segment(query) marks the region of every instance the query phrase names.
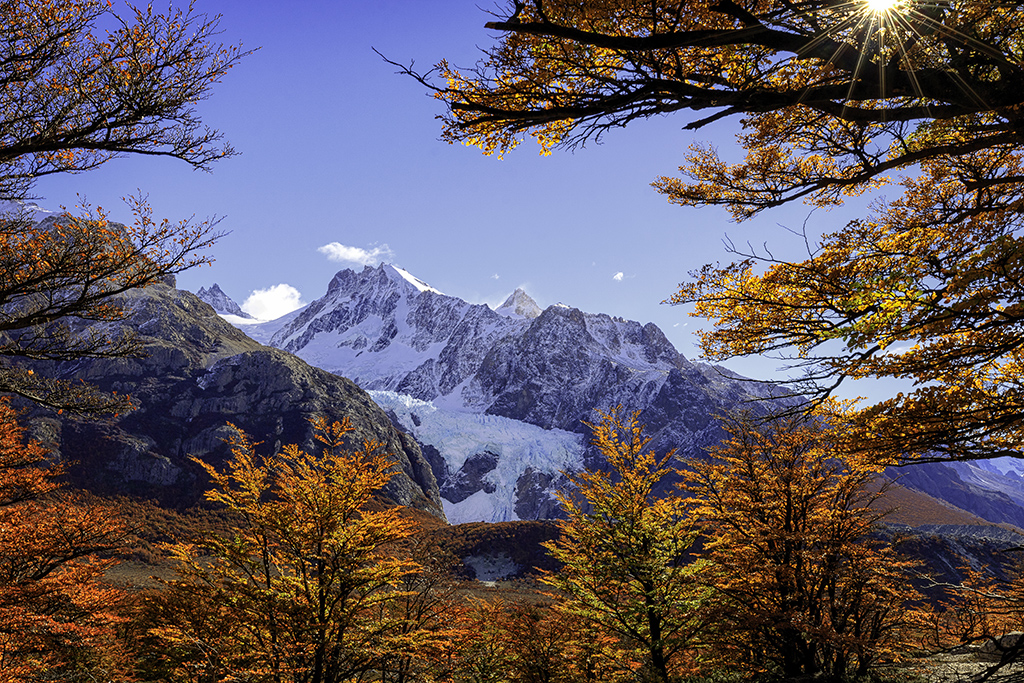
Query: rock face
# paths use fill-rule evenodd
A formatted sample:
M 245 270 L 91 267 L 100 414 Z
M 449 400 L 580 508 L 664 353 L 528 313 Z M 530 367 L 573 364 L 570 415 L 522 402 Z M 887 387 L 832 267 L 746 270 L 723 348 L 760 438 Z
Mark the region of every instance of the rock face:
M 553 514 L 552 489 L 564 483 L 560 470 L 581 468 L 586 462 L 585 443 L 595 409 L 608 410 L 618 405 L 639 410 L 658 451 L 676 448 L 684 455 L 696 455 L 723 436 L 714 415 L 754 396 L 761 386 L 745 383 L 722 369 L 690 362 L 675 349 L 658 327 L 556 304 L 542 310 L 520 289 L 496 310 L 442 294 L 402 270 L 386 264 L 357 272 L 345 269 L 334 276 L 325 295 L 285 320 L 254 326 L 253 333 L 323 369 L 351 378 L 389 408 L 399 424 L 442 456 L 434 461 L 436 478 L 445 482 L 446 511 L 456 521 L 542 518 Z M 499 464 L 512 456 L 507 442 L 515 428 L 503 423 L 490 425 L 506 434 L 504 441 L 490 440 L 476 426 L 453 430 L 444 412 L 493 416 L 538 429 L 576 443 L 546 461 L 541 452 L 553 445 L 542 435 L 534 447 L 519 447 L 515 468 Z M 515 498 L 484 506 L 481 495 L 503 496 L 514 490 Z M 403 395 L 430 405 L 418 412 L 401 403 Z M 469 430 L 476 440 L 471 448 L 454 437 Z
M 147 354 L 143 358 L 91 360 L 41 367 L 41 371 L 94 383 L 104 389 L 129 394 L 140 403 L 141 409 L 105 422 L 39 415 L 64 459 L 79 463 L 71 469 L 75 480 L 97 491 L 154 497 L 167 504 L 188 505 L 201 501 L 206 478 L 188 456 L 195 456 L 220 465 L 228 455 L 224 439 L 233 434 L 228 422 L 246 431 L 254 442 L 263 442 L 257 450 L 270 451 L 292 442 L 309 449 L 316 448 L 308 419 L 321 415 L 332 421 L 348 416 L 356 428 L 350 443 L 359 446 L 365 440 L 379 441 L 394 457 L 399 471 L 384 491 L 392 500 L 443 516 L 436 480 L 416 441 L 398 430 L 367 394 L 350 381 L 314 367 L 288 353 L 258 344 L 221 319 L 213 309 L 195 296 L 163 283 L 128 295 L 129 318 L 123 323 L 139 332 Z
M 1017 572 L 1018 551 L 1024 548 L 1024 535 L 1014 530 L 995 526 L 959 525 L 924 525 L 912 528 L 899 525 L 889 525 L 880 530 L 880 536 L 889 542 L 894 543 L 899 554 L 918 561 L 923 576 L 928 576 L 938 583 L 958 584 L 968 579 L 964 568 L 979 570 L 1002 581 L 1009 581 Z M 928 582 L 922 586 L 929 593 Z
M 237 303 L 229 297 L 222 291 L 216 282 L 209 289 L 201 288 L 196 294 L 197 298 L 213 307 L 218 314 L 223 314 L 234 315 L 246 319 L 253 319 L 251 315 L 243 311 Z

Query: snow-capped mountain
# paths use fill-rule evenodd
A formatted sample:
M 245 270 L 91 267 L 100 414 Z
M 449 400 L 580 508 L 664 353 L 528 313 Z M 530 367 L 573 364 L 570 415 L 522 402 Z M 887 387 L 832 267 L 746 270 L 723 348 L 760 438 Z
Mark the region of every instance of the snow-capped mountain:
M 480 365 L 487 351 L 514 328 L 525 327 L 526 322 L 499 315 L 483 304 L 476 305 L 442 294 L 405 271 L 388 265 L 367 267 L 360 273 L 345 269 L 334 276 L 325 295 L 302 309 L 272 335 L 268 344 L 296 354 L 316 366 L 348 377 L 364 388 L 395 391 L 427 401 L 452 394 L 463 380 Z
M 577 469 L 585 463 L 588 428 L 583 422 L 595 419 L 595 409 L 638 408 L 659 452 L 675 447 L 684 455 L 694 455 L 723 435 L 714 415 L 754 396 L 757 387 L 715 367 L 691 363 L 675 349 L 657 326 L 583 311 L 560 304 L 542 309 L 520 289 L 496 310 L 443 294 L 402 269 L 386 264 L 357 272 L 345 269 L 334 276 L 324 296 L 282 320 L 244 327 L 246 333 L 292 353 L 315 366 L 347 377 L 374 395 L 395 421 L 421 441 L 440 484 L 448 518 L 459 521 L 543 518 L 553 514 L 552 491 L 564 481 L 560 471 Z
M 200 288 L 196 295 L 200 300 L 212 306 L 217 313 L 223 315 L 231 315 L 246 319 L 252 319 L 251 315 L 242 310 L 238 304 L 226 294 L 221 289 L 216 282 L 209 288 Z
M 538 317 L 543 311 L 531 297 L 529 297 L 523 289 L 517 288 L 502 305 L 495 309 L 497 313 L 509 317 L 532 319 Z

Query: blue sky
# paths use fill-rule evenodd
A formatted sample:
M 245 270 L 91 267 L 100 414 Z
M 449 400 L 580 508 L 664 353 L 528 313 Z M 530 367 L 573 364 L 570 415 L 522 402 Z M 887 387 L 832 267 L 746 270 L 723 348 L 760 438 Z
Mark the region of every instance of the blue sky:
M 799 228 L 811 212 L 800 204 L 736 226 L 722 210 L 672 207 L 648 185 L 659 176 L 674 174 L 689 143 L 711 139 L 724 150 L 733 144 L 737 124 L 728 122 L 694 133 L 683 131 L 683 116 L 650 120 L 607 135 L 603 144 L 541 158 L 531 142 L 501 160 L 439 141 L 441 108 L 417 83 L 399 75 L 372 50 L 425 69 L 444 57 L 456 65 L 471 65 L 494 37 L 484 26 L 489 0 L 391 0 L 283 3 L 260 0 L 199 0 L 200 11 L 222 14 L 223 41 L 260 49 L 234 69 L 199 108 L 206 123 L 221 130 L 242 155 L 218 163 L 211 174 L 191 171 L 182 161 L 128 157 L 86 174 L 42 179 L 35 188 L 43 207 L 74 206 L 79 195 L 127 220 L 119 198 L 140 188 L 161 218 L 223 216 L 220 227 L 231 232 L 214 249 L 215 265 L 181 274 L 178 286 L 193 291 L 216 282 L 240 304 L 254 291 L 288 285 L 306 302 L 321 296 L 335 271 L 360 264 L 328 258 L 376 251 L 377 258 L 394 262 L 441 291 L 474 302 L 500 303 L 515 287 L 522 287 L 543 306 L 556 302 L 658 325 L 685 355 L 696 358 L 692 333 L 700 324 L 680 308 L 660 304 L 690 272 L 707 262 L 728 259 L 721 238 L 769 244 L 777 255 L 800 257 L 802 243 L 780 226 Z M 814 212 L 807 223 L 812 232 L 828 231 L 853 216 L 843 212 Z M 730 368 L 765 377 L 774 364 L 730 363 Z

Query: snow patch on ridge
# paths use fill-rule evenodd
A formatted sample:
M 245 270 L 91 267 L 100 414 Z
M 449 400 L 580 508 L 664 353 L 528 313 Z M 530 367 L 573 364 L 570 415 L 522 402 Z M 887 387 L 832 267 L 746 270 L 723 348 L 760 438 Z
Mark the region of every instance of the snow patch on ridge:
M 389 264 L 400 276 L 421 292 L 429 291 L 438 294 L 443 295 L 443 292 L 437 290 L 405 270 Z
M 240 329 L 253 340 L 265 345 L 269 345 L 271 339 L 277 332 L 296 318 L 307 308 L 309 304 L 270 321 L 262 321 L 254 319 L 243 319 L 232 316 L 221 314 L 221 317 L 231 324 Z
M 1004 457 L 982 460 L 975 463 L 978 467 L 991 471 L 997 472 L 1003 475 L 1011 475 L 1019 477 L 1024 477 L 1024 460 L 1017 458 L 1006 456 Z
M 516 510 L 518 481 L 527 469 L 553 475 L 563 471 L 580 471 L 583 467 L 584 439 L 582 435 L 556 429 L 545 429 L 519 421 L 497 416 L 440 409 L 433 403 L 390 391 L 370 391 L 370 396 L 381 407 L 394 413 L 402 427 L 421 443 L 435 447 L 442 455 L 449 473 L 457 473 L 471 456 L 484 452 L 498 455 L 497 465 L 483 477 L 494 489 L 493 494 L 480 490 L 457 503 L 442 499 L 446 516 L 451 524 L 473 521 L 502 521 L 519 519 Z

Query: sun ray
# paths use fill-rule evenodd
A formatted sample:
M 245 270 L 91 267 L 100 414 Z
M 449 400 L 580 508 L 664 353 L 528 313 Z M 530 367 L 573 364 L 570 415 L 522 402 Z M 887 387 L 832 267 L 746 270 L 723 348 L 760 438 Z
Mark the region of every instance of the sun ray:
M 983 50 L 989 47 L 961 32 L 939 23 L 933 18 L 917 10 L 909 10 L 898 15 L 889 16 L 893 26 L 902 29 L 905 33 L 914 35 L 919 38 L 924 38 L 926 34 L 920 29 L 942 29 L 947 36 L 958 39 L 964 46 Z M 971 87 L 965 78 L 954 70 L 950 69 L 946 71 L 950 79 L 959 90 L 970 97 L 978 106 L 989 107 L 983 96 Z M 905 72 L 915 88 L 920 93 L 913 67 L 906 52 L 901 52 L 901 60 L 905 66 Z M 923 41 L 918 43 L 921 49 L 926 53 L 939 51 L 928 41 Z M 945 57 L 939 53 L 940 61 L 946 61 Z M 915 26 L 912 20 L 916 21 L 919 27 Z

